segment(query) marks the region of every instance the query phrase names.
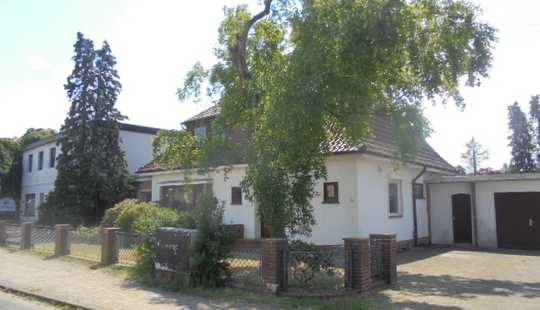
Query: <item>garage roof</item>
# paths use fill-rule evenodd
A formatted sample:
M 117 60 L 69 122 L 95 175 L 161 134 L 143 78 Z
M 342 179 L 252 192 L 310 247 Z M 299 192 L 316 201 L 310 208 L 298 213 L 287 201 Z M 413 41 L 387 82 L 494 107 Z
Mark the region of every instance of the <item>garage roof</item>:
M 453 176 L 445 176 L 432 179 L 425 181 L 430 184 L 445 183 L 449 183 L 482 182 L 505 181 L 511 181 L 534 180 L 540 180 L 540 173 L 523 173 L 519 174 L 505 174 L 483 175 L 475 175 Z

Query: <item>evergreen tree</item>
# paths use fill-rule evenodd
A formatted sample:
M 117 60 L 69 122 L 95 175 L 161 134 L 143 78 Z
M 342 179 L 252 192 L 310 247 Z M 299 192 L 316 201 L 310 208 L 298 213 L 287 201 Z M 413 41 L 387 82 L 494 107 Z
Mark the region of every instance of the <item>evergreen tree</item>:
M 95 51 L 93 42 L 78 32 L 75 46 L 74 68 L 65 86 L 71 105 L 65 122 L 60 131 L 61 153 L 58 160 L 58 174 L 55 185 L 55 190 L 49 197 L 44 216 L 44 221 L 69 221 L 75 223 L 96 223 L 105 210 L 123 197 L 128 189 L 128 177 L 124 155 L 119 145 L 119 121 L 125 119 L 114 106 L 121 87 L 115 66 L 116 62 L 106 41 L 101 50 Z
M 462 155 L 462 160 L 466 163 L 468 168 L 472 171 L 474 175 L 477 175 L 480 167 L 481 163 L 489 158 L 489 150 L 484 150 L 480 143 L 473 137 L 470 141 L 466 143 L 466 151 Z
M 531 172 L 535 170 L 535 165 L 533 157 L 535 147 L 532 141 L 532 130 L 531 125 L 528 121 L 525 113 L 521 109 L 516 101 L 514 104 L 508 107 L 508 116 L 509 120 L 508 124 L 511 134 L 508 138 L 512 156 L 510 167 L 510 171 L 520 173 L 527 172 Z
M 531 96 L 529 103 L 530 107 L 530 117 L 531 129 L 533 132 L 533 143 L 535 146 L 535 156 L 533 156 L 536 161 L 536 164 L 539 165 L 540 163 L 540 151 L 539 153 L 540 145 L 540 95 Z

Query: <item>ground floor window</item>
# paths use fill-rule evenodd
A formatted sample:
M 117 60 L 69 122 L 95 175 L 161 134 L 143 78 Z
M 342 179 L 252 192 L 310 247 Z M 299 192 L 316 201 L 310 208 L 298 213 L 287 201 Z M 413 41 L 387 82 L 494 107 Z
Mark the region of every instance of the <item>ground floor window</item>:
M 323 184 L 323 203 L 328 204 L 335 204 L 339 203 L 339 197 L 338 182 L 328 182 Z
M 205 189 L 210 191 L 211 185 L 207 183 L 202 184 L 178 185 L 172 185 L 162 186 L 160 189 L 160 205 L 164 207 L 176 209 L 194 208 L 197 204 L 197 200 L 200 195 Z
M 36 194 L 26 194 L 25 197 L 25 202 L 23 214 L 25 216 L 34 216 L 35 214 L 35 208 L 36 198 Z
M 241 205 L 242 203 L 242 192 L 241 187 L 232 187 L 231 190 L 231 205 Z
M 402 214 L 402 209 L 401 186 L 401 181 L 397 180 L 391 180 L 388 185 L 388 193 L 389 205 L 388 210 L 389 216 L 395 217 L 396 216 L 401 216 Z

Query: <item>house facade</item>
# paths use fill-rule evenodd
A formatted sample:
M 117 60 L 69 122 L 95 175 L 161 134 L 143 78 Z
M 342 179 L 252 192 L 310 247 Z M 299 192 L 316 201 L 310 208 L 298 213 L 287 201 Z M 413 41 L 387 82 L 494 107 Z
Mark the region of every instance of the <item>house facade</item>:
M 374 118 L 373 136 L 355 145 L 349 145 L 342 136 L 336 135 L 331 144 L 333 154 L 326 159 L 327 180 L 320 180 L 316 186 L 316 195 L 312 200 L 317 224 L 312 227 L 312 234 L 305 240 L 321 245 L 331 245 L 342 244 L 345 237 L 366 237 L 374 233 L 396 233 L 398 240 L 404 247 L 412 244 L 416 241 L 428 243 L 429 237 L 429 220 L 425 192 L 425 180 L 453 174 L 454 168 L 438 155 L 427 143 L 423 144 L 415 159 L 405 163 L 399 162 L 394 158 L 398 150 L 393 140 L 390 124 L 383 118 Z M 194 207 L 196 194 L 205 187 L 211 188 L 218 201 L 225 205 L 224 224 L 242 224 L 244 228 L 244 239 L 255 239 L 268 237 L 268 233 L 257 217 L 257 204 L 245 198 L 239 185 L 245 175 L 247 166 L 243 164 L 217 168 L 207 175 L 191 174 L 188 185 L 181 170 L 167 170 L 152 162 L 138 169 L 137 175 L 144 181 L 151 200 L 159 202 L 164 206 L 174 208 Z M 187 120 L 184 124 L 185 128 L 197 135 L 205 135 L 209 133 L 211 123 L 218 111 L 213 107 Z M 187 191 L 187 186 L 196 190 Z
M 46 199 L 48 193 L 54 190 L 55 182 L 57 175 L 57 158 L 61 151 L 61 147 L 58 143 L 59 135 L 37 141 L 23 148 L 22 179 L 20 217 L 22 221 L 36 221 L 39 217 L 39 207 Z M 124 152 L 127 165 L 127 169 L 130 174 L 134 175 L 137 169 L 152 159 L 152 144 L 153 138 L 159 129 L 150 127 L 120 123 L 119 135 L 121 148 Z

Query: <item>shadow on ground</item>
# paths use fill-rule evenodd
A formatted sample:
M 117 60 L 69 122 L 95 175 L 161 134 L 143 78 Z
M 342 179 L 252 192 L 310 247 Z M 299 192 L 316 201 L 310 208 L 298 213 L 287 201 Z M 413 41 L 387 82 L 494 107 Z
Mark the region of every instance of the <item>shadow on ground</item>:
M 406 294 L 449 297 L 463 299 L 470 299 L 475 298 L 480 295 L 489 296 L 498 296 L 507 297 L 517 295 L 526 298 L 540 298 L 540 282 L 533 283 L 480 279 L 472 279 L 458 276 L 446 275 L 431 275 L 415 274 L 404 272 L 400 272 L 399 277 L 399 284 L 394 288 Z

